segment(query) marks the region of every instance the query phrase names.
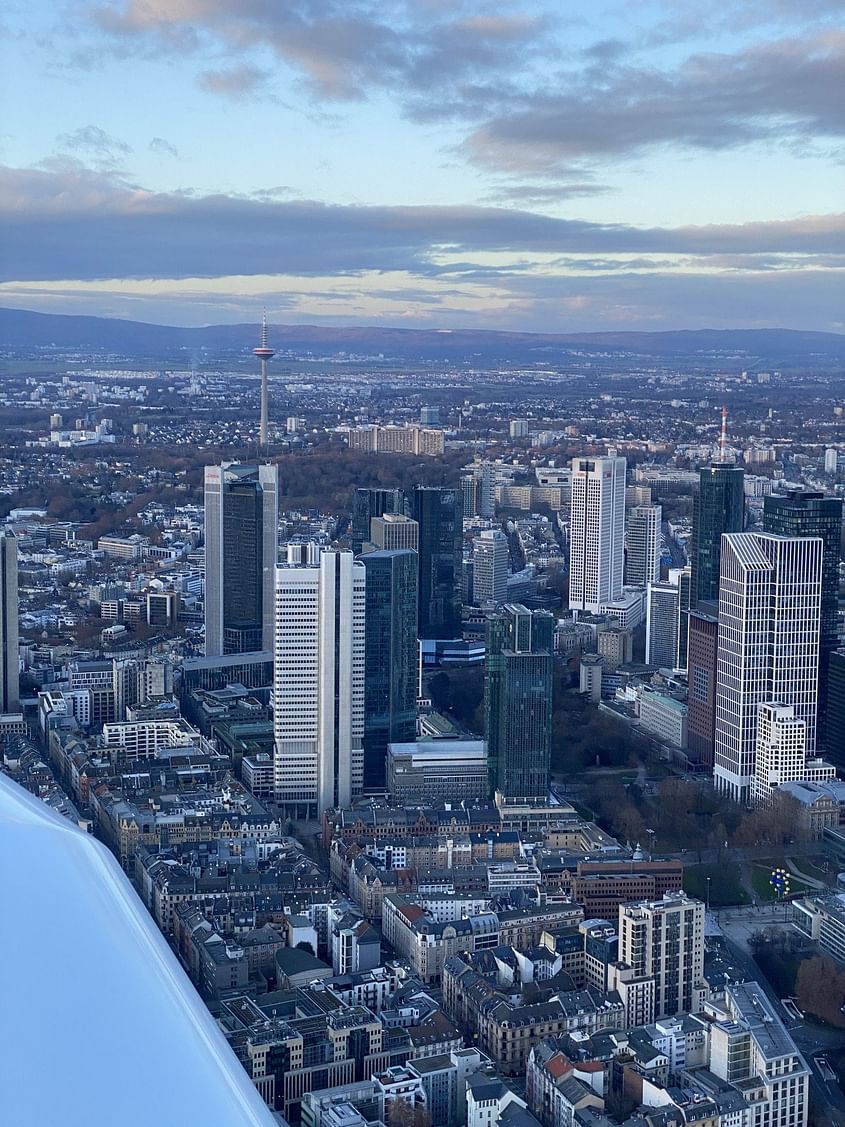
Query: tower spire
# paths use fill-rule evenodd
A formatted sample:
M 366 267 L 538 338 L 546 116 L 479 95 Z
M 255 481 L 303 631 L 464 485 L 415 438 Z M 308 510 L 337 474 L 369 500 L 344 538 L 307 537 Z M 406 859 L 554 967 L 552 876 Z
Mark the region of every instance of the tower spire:
M 719 461 L 723 464 L 726 460 L 727 406 L 723 405 L 721 413 L 721 426 L 719 444 Z
M 253 349 L 253 353 L 260 359 L 261 365 L 260 420 L 260 427 L 259 442 L 261 447 L 266 449 L 268 442 L 268 434 L 269 412 L 267 362 L 274 354 L 274 350 L 269 347 L 266 307 L 263 312 L 259 346 Z

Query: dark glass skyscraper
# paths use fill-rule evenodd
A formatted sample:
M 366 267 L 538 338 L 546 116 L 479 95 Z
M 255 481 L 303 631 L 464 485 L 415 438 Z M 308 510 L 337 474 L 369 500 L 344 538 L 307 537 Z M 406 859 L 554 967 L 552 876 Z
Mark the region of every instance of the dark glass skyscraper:
M 365 664 L 364 791 L 384 790 L 386 783 L 386 756 L 388 742 L 413 742 L 416 734 L 416 702 L 418 691 L 417 599 L 418 554 L 410 550 L 368 552 L 359 559 L 366 571 Z
M 401 489 L 376 489 L 358 488 L 355 492 L 353 506 L 351 536 L 353 553 L 361 554 L 363 544 L 370 541 L 370 522 L 372 518 L 390 514 L 404 514 L 404 495 Z
M 276 465 L 226 464 L 205 468 L 205 598 L 206 656 L 213 656 L 272 649 L 274 625 L 274 591 L 278 536 L 278 473 Z
M 829 654 L 828 678 L 826 686 L 827 706 L 827 718 L 825 745 L 825 758 L 835 766 L 840 773 L 845 772 L 845 650 L 837 650 Z
M 718 600 L 721 550 L 721 538 L 724 533 L 742 532 L 744 525 L 744 471 L 730 463 L 717 462 L 701 468 L 698 494 L 695 501 L 691 563 L 691 595 L 690 604 L 693 609 L 702 601 L 713 602 Z
M 460 593 L 462 562 L 463 525 L 462 489 L 416 486 L 413 495 L 413 518 L 419 523 L 419 559 L 418 622 L 419 636 L 423 638 L 454 638 L 460 631 Z
M 6 529 L 0 537 L 0 713 L 17 713 L 20 707 L 19 696 L 19 624 L 17 538 L 10 529 Z
M 823 540 L 822 559 L 821 619 L 818 697 L 818 746 L 825 746 L 826 719 L 828 708 L 828 681 L 831 652 L 838 647 L 838 577 L 842 523 L 842 499 L 818 492 L 791 490 L 781 495 L 771 495 L 764 498 L 764 531 L 795 537 L 819 537 Z
M 555 618 L 547 611 L 530 611 L 524 606 L 511 604 L 503 607 L 488 620 L 485 689 L 485 723 L 491 788 L 511 797 L 548 797 L 552 729 L 553 645 Z

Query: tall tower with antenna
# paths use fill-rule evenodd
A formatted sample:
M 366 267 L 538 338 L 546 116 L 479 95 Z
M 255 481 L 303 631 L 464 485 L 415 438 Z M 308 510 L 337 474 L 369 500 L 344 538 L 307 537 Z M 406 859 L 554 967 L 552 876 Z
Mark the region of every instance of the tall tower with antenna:
M 267 361 L 273 357 L 275 351 L 268 346 L 268 333 L 266 313 L 266 308 L 263 313 L 259 347 L 254 348 L 253 353 L 261 360 L 260 418 L 260 425 L 259 444 L 265 450 L 268 443 L 268 427 L 269 413 Z
M 723 464 L 726 460 L 727 428 L 727 406 L 723 405 L 721 412 L 721 426 L 719 444 L 719 462 Z

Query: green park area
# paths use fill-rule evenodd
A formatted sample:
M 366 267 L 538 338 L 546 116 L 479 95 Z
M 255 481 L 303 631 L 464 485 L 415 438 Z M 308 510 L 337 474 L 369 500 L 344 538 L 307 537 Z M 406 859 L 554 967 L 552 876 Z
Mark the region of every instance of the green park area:
M 749 903 L 750 897 L 742 886 L 740 866 L 734 863 L 697 864 L 686 866 L 684 872 L 684 888 L 687 893 L 708 902 L 708 880 L 709 882 L 709 904 L 714 908 L 738 905 Z

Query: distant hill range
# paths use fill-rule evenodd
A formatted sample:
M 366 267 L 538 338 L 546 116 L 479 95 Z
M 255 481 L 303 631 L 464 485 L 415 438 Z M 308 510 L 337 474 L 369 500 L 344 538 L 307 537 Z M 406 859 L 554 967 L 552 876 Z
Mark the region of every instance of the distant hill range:
M 638 331 L 561 334 L 467 330 L 446 331 L 368 327 L 338 327 L 278 324 L 270 327 L 270 344 L 278 350 L 323 355 L 345 353 L 407 360 L 484 361 L 564 362 L 572 353 L 635 357 L 706 361 L 709 367 L 799 367 L 845 367 L 845 334 L 782 329 Z M 45 348 L 93 350 L 147 358 L 201 353 L 249 353 L 258 340 L 258 326 L 254 323 L 187 328 L 108 318 L 47 314 L 0 307 L 0 347 L 20 354 Z

